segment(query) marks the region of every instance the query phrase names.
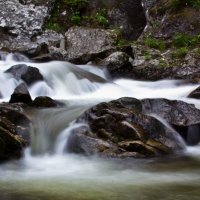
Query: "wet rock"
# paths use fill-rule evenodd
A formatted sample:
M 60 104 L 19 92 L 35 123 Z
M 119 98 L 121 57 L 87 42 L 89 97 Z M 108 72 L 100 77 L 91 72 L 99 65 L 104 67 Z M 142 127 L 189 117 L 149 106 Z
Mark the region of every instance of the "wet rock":
M 28 104 L 32 102 L 32 100 L 29 92 L 25 84 L 23 83 L 22 83 L 16 87 L 12 95 L 11 96 L 9 103 L 23 103 Z
M 85 123 L 89 126 L 83 126 L 74 130 L 68 141 L 70 151 L 78 153 L 82 153 L 88 155 L 98 154 L 101 156 L 124 157 L 126 156 L 131 157 L 149 157 L 171 153 L 175 151 L 183 149 L 184 145 L 181 138 L 175 130 L 165 125 L 157 119 L 151 116 L 144 114 L 142 110 L 142 102 L 136 99 L 130 98 L 121 98 L 121 99 L 105 103 L 98 104 L 87 111 L 80 117 L 78 118 L 77 123 Z M 91 147 L 90 143 L 85 141 L 95 140 L 95 145 Z M 74 148 L 81 150 L 76 152 Z
M 95 58 L 99 58 L 104 57 L 115 50 L 115 34 L 107 30 L 79 27 L 73 27 L 68 30 L 65 35 L 67 40 L 67 47 L 66 45 L 67 56 L 66 60 L 67 60 L 74 63 L 86 63 L 91 60 Z
M 190 98 L 200 99 L 200 87 L 198 87 L 198 88 L 191 92 L 188 96 Z
M 40 97 L 36 97 L 32 103 L 31 102 L 30 106 L 35 107 L 49 108 L 53 107 L 57 107 L 64 106 L 64 104 L 60 102 L 54 100 L 49 97 L 45 96 L 38 96 Z
M 30 145 L 30 136 L 29 131 L 30 127 L 30 120 L 25 116 L 24 111 L 23 104 L 12 104 L 4 103 L 0 105 L 0 161 L 4 161 L 7 160 L 20 158 L 23 154 L 23 150 L 29 143 Z
M 24 140 L 20 137 L 13 134 L 7 130 L 1 127 L 1 124 L 0 127 L 0 162 L 7 160 L 20 158 L 22 156 L 23 152 L 23 148 L 25 145 L 25 144 Z
M 163 119 L 177 130 L 177 131 L 185 140 L 189 145 L 195 145 L 199 143 L 200 141 L 200 110 L 199 110 L 192 104 L 188 104 L 184 102 L 180 101 L 172 101 L 165 99 L 144 99 L 146 100 L 142 100 L 143 110 L 146 114 L 154 114 Z
M 37 68 L 25 65 L 26 64 L 18 64 L 20 65 L 15 65 L 10 68 L 7 71 L 6 69 L 6 73 L 9 73 L 13 75 L 13 76 L 16 80 L 20 80 L 20 79 L 24 81 L 27 85 L 31 85 L 36 82 L 41 81 L 43 80 L 43 76 L 42 76 Z
M 111 76 L 111 77 L 115 78 L 122 77 L 128 77 L 126 78 L 134 77 L 133 69 L 132 69 L 133 67 L 132 62 L 133 64 L 133 59 L 127 54 L 123 52 L 114 52 L 106 58 L 97 63 L 100 65 L 106 67 L 106 68 Z

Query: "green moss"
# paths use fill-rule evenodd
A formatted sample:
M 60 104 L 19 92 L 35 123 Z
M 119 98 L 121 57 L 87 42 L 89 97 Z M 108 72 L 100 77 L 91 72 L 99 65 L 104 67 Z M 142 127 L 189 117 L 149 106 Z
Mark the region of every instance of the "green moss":
M 164 50 L 166 47 L 165 42 L 163 40 L 152 38 L 146 38 L 144 41 L 145 45 L 147 45 L 149 47 L 161 50 Z
M 172 52 L 171 56 L 173 57 L 171 58 L 184 58 L 187 54 L 188 52 L 188 48 L 186 47 L 182 47 L 178 49 L 173 52 Z

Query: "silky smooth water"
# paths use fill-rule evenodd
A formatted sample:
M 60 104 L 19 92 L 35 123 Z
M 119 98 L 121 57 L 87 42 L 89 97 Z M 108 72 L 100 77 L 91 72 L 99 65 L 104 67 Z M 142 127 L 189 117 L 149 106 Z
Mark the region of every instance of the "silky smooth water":
M 24 63 L 31 66 L 37 67 L 45 77 L 45 81 L 39 82 L 28 88 L 33 98 L 40 95 L 47 95 L 55 99 L 61 100 L 67 105 L 63 108 L 45 109 L 28 113 L 33 121 L 32 127 L 30 131 L 32 135 L 32 143 L 30 148 L 25 150 L 24 156 L 21 160 L 13 161 L 0 165 L 0 200 L 91 200 L 97 199 L 122 200 L 152 200 L 157 199 L 172 200 L 199 200 L 200 196 L 200 146 L 189 147 L 182 154 L 169 157 L 150 159 L 105 159 L 94 157 L 86 157 L 65 153 L 67 139 L 73 129 L 80 125 L 74 123 L 74 120 L 90 107 L 102 101 L 107 101 L 123 97 L 133 97 L 141 99 L 146 98 L 162 98 L 182 100 L 191 103 L 200 108 L 199 100 L 189 99 L 186 96 L 199 85 L 190 84 L 175 80 L 165 80 L 154 82 L 146 82 L 124 79 L 110 80 L 106 72 L 97 68 L 88 65 L 84 66 L 76 66 L 66 62 L 32 63 L 27 60 L 20 62 L 13 61 L 12 55 L 0 62 L 0 87 L 1 101 L 7 101 L 14 89 L 22 80 L 17 81 L 9 74 L 3 72 L 15 64 Z

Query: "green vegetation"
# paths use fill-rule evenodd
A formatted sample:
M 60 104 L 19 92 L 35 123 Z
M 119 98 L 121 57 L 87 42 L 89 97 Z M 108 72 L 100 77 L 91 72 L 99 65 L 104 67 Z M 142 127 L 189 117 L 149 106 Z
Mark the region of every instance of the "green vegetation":
M 107 24 L 108 25 L 107 13 L 105 9 L 100 9 L 100 11 L 99 9 L 94 17 L 95 22 L 99 24 L 100 25 L 104 26 L 104 28 Z
M 168 64 L 163 58 L 159 60 L 159 66 L 164 68 L 169 66 L 168 65 Z
M 164 50 L 166 47 L 165 42 L 163 40 L 152 38 L 146 38 L 144 41 L 145 45 L 149 46 L 149 47 L 161 50 Z
M 89 2 L 89 0 L 57 0 L 51 14 L 51 16 L 47 21 L 45 25 L 45 28 L 53 30 L 59 32 L 63 32 L 67 30 L 70 27 L 74 25 L 88 26 L 93 27 L 102 27 L 106 28 L 108 24 L 107 10 L 105 9 L 99 9 L 95 12 L 89 16 L 85 16 L 83 13 Z
M 129 41 L 126 40 L 121 38 L 118 38 L 116 41 L 116 46 L 119 48 L 121 48 L 126 45 L 129 44 Z
M 183 58 L 187 55 L 188 51 L 188 48 L 186 47 L 182 47 L 180 48 L 173 52 L 172 52 L 171 56 L 172 54 L 172 58 Z
M 182 8 L 187 6 L 192 7 L 198 9 L 200 8 L 200 0 L 170 0 L 170 5 L 172 9 L 176 11 Z
M 75 25 L 79 25 L 81 21 L 80 11 L 79 13 L 78 11 L 74 13 L 71 17 L 71 22 Z
M 177 33 L 176 32 L 175 36 L 174 36 L 172 41 L 174 46 L 178 48 L 183 47 L 187 47 L 196 45 L 200 43 L 200 35 L 194 36 L 190 36 L 185 34 Z
M 62 32 L 63 30 L 63 28 L 59 23 L 51 21 L 48 21 L 46 24 L 46 29 L 55 30 L 53 31 Z
M 151 60 L 152 58 L 152 56 L 150 52 L 149 51 L 145 51 L 144 54 L 145 60 Z
M 63 1 L 63 5 L 64 4 L 71 7 L 76 7 L 78 9 L 85 6 L 89 3 L 89 0 L 61 0 Z

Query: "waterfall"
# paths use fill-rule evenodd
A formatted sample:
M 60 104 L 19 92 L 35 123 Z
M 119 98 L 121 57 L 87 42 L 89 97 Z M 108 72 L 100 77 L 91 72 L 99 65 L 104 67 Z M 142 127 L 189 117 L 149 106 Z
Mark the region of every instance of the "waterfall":
M 44 78 L 44 81 L 40 81 L 32 85 L 28 88 L 32 98 L 39 96 L 50 96 L 51 98 L 64 101 L 66 105 L 64 108 L 48 109 L 41 110 L 34 112 L 33 116 L 32 139 L 31 151 L 33 155 L 46 154 L 53 154 L 63 151 L 65 142 L 62 138 L 68 135 L 73 128 L 73 122 L 79 115 L 90 107 L 100 102 L 112 100 L 122 97 L 132 97 L 140 99 L 147 98 L 163 98 L 181 100 L 185 101 L 189 103 L 193 103 L 200 108 L 200 104 L 198 100 L 187 98 L 187 95 L 196 88 L 199 84 L 188 84 L 175 80 L 164 80 L 152 82 L 146 81 L 141 81 L 122 79 L 111 81 L 106 71 L 90 65 L 81 65 L 77 66 L 67 62 L 56 61 L 45 63 L 38 63 L 32 62 L 23 56 L 17 55 L 9 54 L 0 61 L 0 84 L 6 87 L 0 87 L 0 100 L 4 101 L 8 100 L 15 87 L 24 80 L 15 80 L 12 75 L 4 72 L 12 66 L 18 64 L 25 64 L 28 66 L 37 67 Z M 59 148 L 57 143 L 61 143 Z

